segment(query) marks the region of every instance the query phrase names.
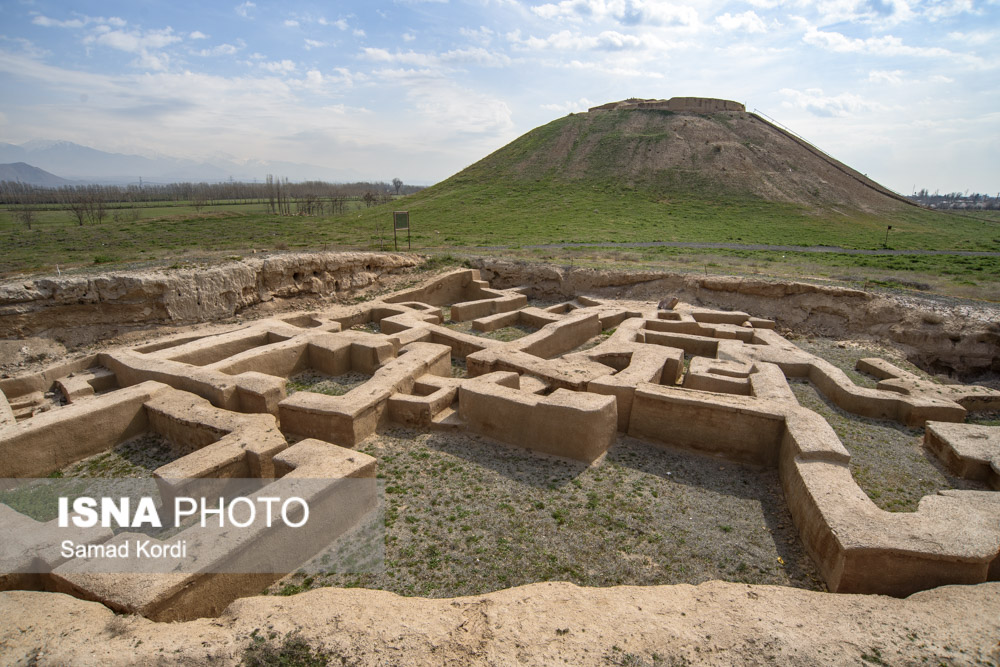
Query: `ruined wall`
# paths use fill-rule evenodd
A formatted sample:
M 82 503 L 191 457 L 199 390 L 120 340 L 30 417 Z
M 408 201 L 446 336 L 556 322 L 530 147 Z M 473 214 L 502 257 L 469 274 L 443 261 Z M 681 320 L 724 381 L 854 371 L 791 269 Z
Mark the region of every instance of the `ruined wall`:
M 370 286 L 382 277 L 416 265 L 421 261 L 416 255 L 353 252 L 349 253 L 293 253 L 243 260 L 212 267 L 118 272 L 89 276 L 40 277 L 0 284 L 0 338 L 49 337 L 74 346 L 105 337 L 111 331 L 115 333 L 156 324 L 187 324 L 228 318 L 250 306 L 275 299 L 302 295 L 333 296 Z
M 631 98 L 590 108 L 589 111 L 630 109 L 649 110 L 663 110 L 681 113 L 699 113 L 704 114 L 725 111 L 732 111 L 745 112 L 745 105 L 734 101 L 712 98 L 690 97 L 673 97 L 668 100 Z
M 564 296 L 582 294 L 598 297 L 653 299 L 675 296 L 692 303 L 719 308 L 745 311 L 753 315 L 772 319 L 785 329 L 834 337 L 868 337 L 900 349 L 911 362 L 931 372 L 949 374 L 965 379 L 1000 373 L 1000 312 L 985 306 L 946 305 L 913 297 L 899 297 L 847 288 L 796 282 L 782 282 L 748 278 L 659 272 L 637 272 L 572 268 L 483 258 L 473 262 L 486 280 L 499 289 L 527 285 L 532 296 Z

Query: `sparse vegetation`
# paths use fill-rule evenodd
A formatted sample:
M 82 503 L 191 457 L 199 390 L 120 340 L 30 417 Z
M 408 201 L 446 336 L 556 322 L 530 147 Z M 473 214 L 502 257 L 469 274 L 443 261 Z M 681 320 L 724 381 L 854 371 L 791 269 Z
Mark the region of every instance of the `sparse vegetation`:
M 823 584 L 802 547 L 783 499 L 776 471 L 761 471 L 621 437 L 600 466 L 594 467 L 546 457 L 472 436 L 391 428 L 358 447 L 379 460 L 379 477 L 385 481 L 385 570 L 380 573 L 350 574 L 342 570 L 292 575 L 269 589 L 275 594 L 292 594 L 321 586 L 379 588 L 407 595 L 445 597 L 476 594 L 537 581 L 567 581 L 589 586 L 695 583 L 710 579 L 781 584 L 821 590 Z
M 307 391 L 334 396 L 340 396 L 368 381 L 371 376 L 357 372 L 352 372 L 337 376 L 329 376 L 312 370 L 308 370 L 289 379 L 286 383 L 286 394 L 290 395 L 298 391 Z
M 241 667 L 324 667 L 330 664 L 330 654 L 311 645 L 298 633 L 289 633 L 279 637 L 277 633 L 272 632 L 265 638 L 256 628 L 250 636 L 250 642 L 243 651 L 240 663 Z M 340 661 L 342 665 L 348 663 Z
M 924 429 L 908 428 L 896 422 L 866 418 L 849 413 L 831 403 L 808 382 L 803 380 L 793 380 L 789 383 L 800 404 L 820 414 L 832 427 L 851 455 L 851 472 L 860 487 L 879 507 L 887 511 L 904 512 L 916 511 L 920 498 L 943 489 L 986 489 L 984 484 L 963 479 L 953 476 L 934 455 L 922 446 Z M 879 356 L 925 379 L 934 380 L 932 376 L 886 350 L 868 345 L 852 344 L 824 339 L 793 340 L 801 348 L 823 358 L 841 369 L 858 385 L 873 388 L 877 383 L 875 379 L 854 369 L 857 359 Z

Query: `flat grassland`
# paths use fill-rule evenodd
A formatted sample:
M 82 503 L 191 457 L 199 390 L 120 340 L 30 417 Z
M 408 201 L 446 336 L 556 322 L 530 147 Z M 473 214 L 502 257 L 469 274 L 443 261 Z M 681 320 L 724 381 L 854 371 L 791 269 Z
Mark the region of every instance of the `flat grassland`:
M 0 207 L 0 275 L 100 265 L 102 269 L 133 263 L 167 267 L 202 256 L 245 256 L 253 251 L 294 250 L 394 249 L 390 212 L 408 209 L 411 219 L 410 248 L 421 253 L 496 254 L 560 263 L 814 278 L 918 289 L 995 301 L 1000 299 L 1000 257 L 991 255 L 927 254 L 872 255 L 752 248 L 621 247 L 621 243 L 713 243 L 737 246 L 831 246 L 848 249 L 879 250 L 885 245 L 896 251 L 1000 252 L 1000 213 L 988 211 L 958 215 L 912 208 L 888 218 L 858 213 L 847 214 L 752 199 L 721 196 L 712 200 L 675 190 L 669 199 L 655 200 L 648 193 L 595 185 L 530 182 L 483 184 L 454 177 L 443 184 L 380 206 L 365 207 L 361 201 L 351 202 L 344 214 L 319 216 L 274 216 L 263 204 L 225 203 L 196 207 L 189 202 L 166 202 L 127 208 L 111 204 L 104 222 L 77 224 L 69 211 L 53 206 L 35 210 L 30 228 L 11 212 Z M 408 249 L 404 235 L 398 249 Z

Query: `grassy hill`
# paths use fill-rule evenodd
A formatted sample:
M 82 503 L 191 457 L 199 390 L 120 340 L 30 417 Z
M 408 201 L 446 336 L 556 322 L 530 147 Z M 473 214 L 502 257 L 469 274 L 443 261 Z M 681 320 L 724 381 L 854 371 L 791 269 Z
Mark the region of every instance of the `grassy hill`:
M 1000 250 L 1000 233 L 995 224 L 924 210 L 891 197 L 886 189 L 829 157 L 823 156 L 751 114 L 727 111 L 709 116 L 658 111 L 618 110 L 569 115 L 535 129 L 445 181 L 394 204 L 409 210 L 419 242 L 437 245 L 488 246 L 558 242 L 673 241 L 843 246 L 850 248 L 881 248 L 887 225 L 892 225 L 890 247 L 901 249 Z M 385 213 L 375 210 L 363 213 L 362 222 Z

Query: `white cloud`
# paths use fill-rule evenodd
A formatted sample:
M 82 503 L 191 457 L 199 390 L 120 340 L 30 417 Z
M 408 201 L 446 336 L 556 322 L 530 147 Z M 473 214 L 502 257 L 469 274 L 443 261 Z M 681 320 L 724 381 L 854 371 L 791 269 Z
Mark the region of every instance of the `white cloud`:
M 79 28 L 92 24 L 105 25 L 121 28 L 126 26 L 127 22 L 123 19 L 116 17 L 105 18 L 103 17 L 93 17 L 81 15 L 76 18 L 64 20 L 57 20 L 34 12 L 32 23 L 44 27 Z
M 366 35 L 365 31 L 362 29 L 356 28 L 352 30 L 352 34 L 356 37 L 365 37 Z
M 847 116 L 861 112 L 887 110 L 886 106 L 851 93 L 844 93 L 834 96 L 825 96 L 821 88 L 813 88 L 802 91 L 785 88 L 780 90 L 780 94 L 791 99 L 781 105 L 787 108 L 798 108 L 818 116 Z
M 169 56 L 165 54 L 158 54 L 146 52 L 141 52 L 131 65 L 142 69 L 158 71 L 167 71 L 170 60 Z
M 531 51 L 553 50 L 558 51 L 582 51 L 587 50 L 620 51 L 664 50 L 674 48 L 677 44 L 664 42 L 652 33 L 642 33 L 638 35 L 623 33 L 616 31 L 604 31 L 596 35 L 591 35 L 563 30 L 543 38 L 532 36 L 521 38 L 518 30 L 506 36 L 518 48 Z
M 554 103 L 539 105 L 542 109 L 555 112 L 562 114 L 574 113 L 586 111 L 597 104 L 586 98 L 581 98 L 577 101 L 568 101 L 561 103 Z
M 239 15 L 244 18 L 250 18 L 251 11 L 256 7 L 256 4 L 250 0 L 246 0 L 246 1 L 239 5 L 234 8 L 234 11 Z
M 513 127 L 512 112 L 508 104 L 493 95 L 461 86 L 429 70 L 381 70 L 379 76 L 405 88 L 406 96 L 422 123 L 445 135 L 488 135 L 510 131 Z
M 397 51 L 392 53 L 385 49 L 372 47 L 364 47 L 361 54 L 369 60 L 382 63 L 394 63 L 429 68 L 437 68 L 450 65 L 476 65 L 488 67 L 499 67 L 509 65 L 512 60 L 503 53 L 494 53 L 479 47 L 452 50 L 442 53 L 423 53 L 410 50 L 406 52 Z
M 612 64 L 602 61 L 588 61 L 572 60 L 561 66 L 567 69 L 594 72 L 617 79 L 622 77 L 637 78 L 644 80 L 651 79 L 663 79 L 664 75 L 661 71 L 647 70 L 624 64 Z
M 4 35 L 0 35 L 0 42 L 12 42 L 22 54 L 34 59 L 41 59 L 51 54 L 51 51 L 39 47 L 29 40 L 24 38 L 16 38 L 8 37 Z
M 366 58 L 375 62 L 382 62 L 386 63 L 395 62 L 420 66 L 429 64 L 434 60 L 426 54 L 420 54 L 413 51 L 412 50 L 406 53 L 397 52 L 394 54 L 385 49 L 372 47 L 364 47 L 361 52 Z
M 402 38 L 404 42 L 411 42 L 415 40 L 416 36 L 410 32 L 406 32 L 402 34 Z
M 947 33 L 948 39 L 967 45 L 977 46 L 994 45 L 1000 38 L 1000 32 L 993 30 L 974 30 L 965 32 L 955 31 Z
M 259 63 L 260 67 L 272 73 L 282 73 L 286 74 L 295 71 L 296 65 L 293 61 L 286 59 L 279 61 L 267 61 Z
M 350 88 L 357 82 L 363 82 L 368 80 L 368 76 L 361 72 L 352 72 L 346 68 L 341 67 L 333 68 L 334 75 L 328 74 L 324 77 L 329 83 L 344 87 Z
M 548 3 L 531 7 L 531 11 L 543 19 L 565 19 L 573 21 L 599 21 L 610 19 L 628 25 L 697 26 L 700 22 L 697 10 L 690 6 L 655 0 L 562 0 L 557 3 Z
M 287 19 L 282 23 L 287 27 L 298 27 L 300 24 L 298 20 L 291 19 Z
M 487 50 L 479 47 L 456 49 L 442 53 L 439 57 L 441 62 L 453 64 L 473 64 L 488 67 L 502 67 L 510 64 L 511 60 L 506 54 L 493 52 Z
M 325 92 L 325 78 L 319 70 L 307 70 L 305 78 L 296 80 L 288 80 L 288 84 L 294 88 L 304 89 L 314 93 L 321 93 Z
M 328 46 L 328 43 L 322 41 L 310 39 L 304 39 L 304 46 L 306 50 Z
M 908 46 L 899 38 L 892 35 L 864 39 L 848 37 L 838 32 L 822 31 L 810 26 L 803 38 L 805 43 L 832 51 L 843 53 L 856 53 L 885 56 L 908 56 L 942 58 L 952 57 L 959 55 L 940 47 L 920 47 Z
M 741 30 L 750 33 L 762 33 L 767 32 L 767 28 L 762 19 L 753 10 L 749 10 L 740 14 L 733 15 L 728 12 L 716 17 L 715 22 L 726 31 L 734 31 Z
M 899 70 L 887 71 L 874 70 L 869 73 L 868 80 L 869 82 L 878 84 L 885 83 L 895 85 L 901 84 L 903 81 L 903 71 Z
M 597 36 L 593 48 L 597 48 L 607 50 L 629 50 L 644 49 L 646 45 L 643 38 L 634 35 L 624 34 L 614 31 L 604 31 Z
M 33 18 L 32 23 L 39 26 L 48 27 L 77 28 L 84 27 L 87 22 L 82 19 L 71 19 L 63 21 L 52 19 L 43 15 L 38 15 Z
M 85 39 L 86 43 L 95 43 L 126 52 L 135 53 L 161 49 L 171 44 L 181 41 L 181 37 L 173 32 L 172 28 L 168 27 L 164 29 L 154 30 L 144 32 L 136 30 L 131 31 L 115 30 L 102 31 Z
M 199 31 L 195 31 L 188 34 L 189 38 L 193 40 L 207 39 L 209 36 Z
M 938 0 L 929 2 L 923 14 L 933 21 L 934 21 L 964 13 L 974 14 L 976 11 L 972 0 Z
M 320 25 L 336 27 L 342 31 L 346 31 L 349 27 L 348 23 L 345 19 L 341 18 L 334 21 L 329 21 L 324 17 L 320 17 L 317 21 Z
M 558 3 L 549 3 L 531 7 L 531 11 L 544 19 L 565 18 L 583 18 L 606 13 L 605 6 L 603 0 L 563 0 Z
M 130 30 L 113 29 L 106 22 L 96 26 L 92 32 L 84 38 L 83 43 L 89 45 L 97 45 L 137 55 L 131 64 L 136 67 L 162 72 L 168 68 L 171 56 L 161 50 L 171 45 L 182 41 L 182 37 L 174 32 L 170 27 L 146 31 L 135 29 Z
M 247 46 L 242 40 L 238 40 L 236 44 L 223 43 L 210 49 L 203 49 L 198 52 L 198 55 L 203 56 L 233 55 Z
M 459 34 L 467 38 L 484 46 L 488 46 L 497 33 L 488 27 L 481 26 L 477 29 L 461 28 L 459 30 Z

